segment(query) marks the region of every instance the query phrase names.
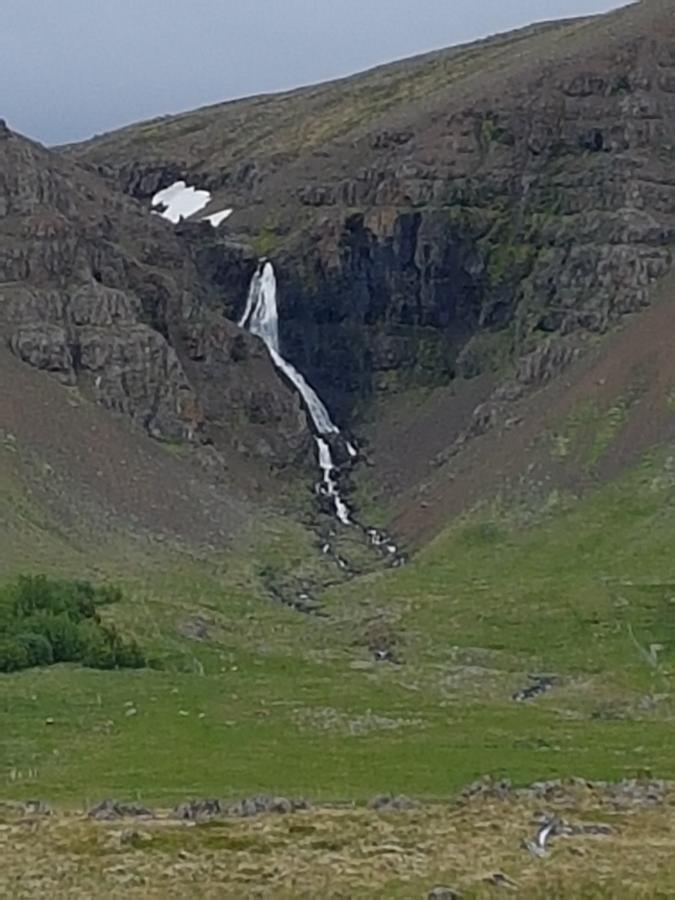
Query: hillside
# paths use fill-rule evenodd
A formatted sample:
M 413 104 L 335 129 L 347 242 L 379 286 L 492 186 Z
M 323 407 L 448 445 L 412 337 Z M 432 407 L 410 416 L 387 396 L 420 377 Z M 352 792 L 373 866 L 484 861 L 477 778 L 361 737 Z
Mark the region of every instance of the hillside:
M 0 843 L 14 861 L 0 881 L 65 896 L 185 896 L 197 878 L 206 896 L 417 897 L 446 882 L 467 897 L 495 896 L 504 872 L 526 897 L 671 896 L 666 837 L 673 829 L 673 765 L 675 538 L 675 272 L 675 0 L 645 0 L 606 16 L 545 24 L 297 92 L 238 101 L 141 124 L 67 148 L 47 150 L 2 127 L 0 134 L 0 612 L 16 575 L 37 573 L 120 586 L 120 598 L 99 616 L 142 649 L 146 667 L 101 671 L 71 662 L 0 673 L 0 799 Z M 267 256 L 277 274 L 280 352 L 311 382 L 357 450 L 340 455 L 334 477 L 354 519 L 342 524 L 318 489 L 309 419 L 292 384 L 240 321 L 258 258 Z M 181 179 L 213 196 L 194 219 L 174 225 L 150 211 L 153 196 Z M 607 828 L 558 834 L 542 856 L 520 845 L 543 814 Z M 106 797 L 158 808 L 156 820 L 99 822 L 80 815 Z M 217 813 L 194 822 L 167 819 L 167 809 L 205 797 Z M 310 798 L 316 808 L 293 812 L 290 803 L 250 797 Z M 58 808 L 53 818 L 21 804 L 34 797 Z M 215 228 L 200 219 L 231 206 L 235 212 Z M 409 795 L 406 799 L 362 809 L 376 794 Z M 405 552 L 387 557 L 389 539 Z
M 140 204 L 110 189 L 95 175 L 10 131 L 3 122 L 0 139 L 0 335 L 18 357 L 37 369 L 46 370 L 113 412 L 127 416 L 148 433 L 164 441 L 212 442 L 236 465 L 238 447 L 280 466 L 299 461 L 307 449 L 308 430 L 298 400 L 276 377 L 264 349 L 225 319 L 221 311 L 229 289 L 214 285 L 192 258 L 189 241 L 183 241 Z M 222 244 L 217 248 L 230 273 L 230 296 L 245 293 L 255 261 L 239 248 Z M 221 383 L 218 396 L 211 389 L 215 377 Z M 261 407 L 269 427 L 260 427 Z
M 436 464 L 455 439 L 529 417 L 529 397 L 549 381 L 559 381 L 565 369 L 603 335 L 650 303 L 652 289 L 670 271 L 675 233 L 675 181 L 672 174 L 675 112 L 673 5 L 669 0 L 647 0 L 602 17 L 554 23 L 396 64 L 332 84 L 222 105 L 113 132 L 67 151 L 142 200 L 178 176 L 213 191 L 213 208 L 232 206 L 235 212 L 222 228 L 275 258 L 281 285 L 281 332 L 286 354 L 310 379 L 342 421 L 362 430 L 372 440 L 376 474 L 394 468 L 397 477 L 361 488 L 403 522 L 410 520 L 407 500 L 391 511 L 392 494 L 438 482 Z M 398 444 L 384 425 L 421 392 L 435 424 L 403 457 L 390 459 Z M 496 468 L 494 457 L 486 460 L 479 477 Z M 375 418 L 383 429 L 365 426 Z

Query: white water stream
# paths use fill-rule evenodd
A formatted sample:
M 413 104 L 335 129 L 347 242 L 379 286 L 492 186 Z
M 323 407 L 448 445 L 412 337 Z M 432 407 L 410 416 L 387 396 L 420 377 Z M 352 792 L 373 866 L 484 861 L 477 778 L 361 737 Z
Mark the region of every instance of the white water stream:
M 339 434 L 339 429 L 333 422 L 327 409 L 317 394 L 299 371 L 281 356 L 278 329 L 277 284 L 273 264 L 268 261 L 261 263 L 252 280 L 244 313 L 238 324 L 263 340 L 275 365 L 297 389 L 302 398 L 314 425 L 319 464 L 322 474 L 322 490 L 333 502 L 337 518 L 345 525 L 352 524 L 349 508 L 340 495 L 330 446 L 325 436 Z M 355 448 L 347 442 L 347 449 L 352 458 L 357 455 Z

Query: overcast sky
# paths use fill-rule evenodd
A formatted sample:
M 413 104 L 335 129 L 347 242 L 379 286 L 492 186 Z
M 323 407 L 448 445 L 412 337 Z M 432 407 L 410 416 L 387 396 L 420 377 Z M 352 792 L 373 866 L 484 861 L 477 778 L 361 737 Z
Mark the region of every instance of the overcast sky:
M 2 23 L 0 30 L 0 114 L 15 129 L 49 144 L 79 139 L 134 121 L 254 93 L 279 90 L 340 76 L 430 49 L 447 46 L 540 20 L 603 12 L 626 4 L 620 0 L 345 0 L 0 0 Z

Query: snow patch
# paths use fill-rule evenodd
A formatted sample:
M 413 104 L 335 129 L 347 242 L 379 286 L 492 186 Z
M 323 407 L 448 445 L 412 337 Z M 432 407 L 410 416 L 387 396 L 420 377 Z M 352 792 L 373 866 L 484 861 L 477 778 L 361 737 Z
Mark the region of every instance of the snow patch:
M 155 194 L 151 203 L 153 207 L 161 205 L 167 208 L 159 214 L 176 225 L 181 219 L 188 218 L 203 209 L 211 200 L 211 195 L 210 191 L 200 190 L 186 185 L 185 181 L 179 181 Z
M 204 217 L 203 220 L 209 222 L 215 229 L 223 222 L 229 218 L 233 214 L 233 209 L 229 208 Z

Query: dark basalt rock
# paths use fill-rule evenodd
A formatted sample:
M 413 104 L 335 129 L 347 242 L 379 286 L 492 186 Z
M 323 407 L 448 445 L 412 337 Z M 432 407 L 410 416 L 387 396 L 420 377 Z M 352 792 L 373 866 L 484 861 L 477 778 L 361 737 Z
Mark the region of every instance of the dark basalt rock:
M 519 799 L 542 801 L 551 806 L 573 805 L 577 802 L 579 795 L 590 792 L 595 800 L 615 809 L 663 805 L 669 802 L 672 796 L 673 785 L 665 781 L 646 778 L 625 779 L 616 783 L 600 781 L 591 781 L 580 778 L 556 779 L 536 782 L 528 787 L 514 788 L 509 780 L 496 781 L 489 776 L 478 780 L 463 790 L 459 798 L 460 803 L 504 801 Z M 599 830 L 587 833 L 607 833 L 598 825 Z
M 228 806 L 228 815 L 236 817 L 250 817 L 265 814 L 287 815 L 296 812 L 310 810 L 310 805 L 305 799 L 289 799 L 284 797 L 260 795 L 248 798 Z
M 234 817 L 247 818 L 265 814 L 286 815 L 301 811 L 309 810 L 312 806 L 305 800 L 291 799 L 275 796 L 259 795 L 243 799 L 235 803 L 229 804 L 217 799 L 192 801 L 185 802 L 176 807 L 171 814 L 172 818 L 184 820 L 194 820 L 214 818 Z
M 171 225 L 111 188 L 88 168 L 75 165 L 18 136 L 0 146 L 0 337 L 23 362 L 54 375 L 113 412 L 128 417 L 155 438 L 197 444 L 212 440 L 226 457 L 228 449 L 264 458 L 267 464 L 280 467 L 306 460 L 311 443 L 306 417 L 297 397 L 278 377 L 263 347 L 222 315 L 223 297 L 229 297 L 231 310 L 245 297 L 251 251 L 236 245 L 222 246 L 210 226 L 198 226 L 179 239 Z M 151 190 L 178 172 L 157 171 L 144 177 L 142 190 Z M 221 254 L 224 270 L 212 271 L 202 258 Z M 196 260 L 191 256 L 197 245 L 206 248 Z
M 91 809 L 88 813 L 89 818 L 104 821 L 111 821 L 128 818 L 154 818 L 154 813 L 149 809 L 139 804 L 124 804 L 112 799 L 107 799 Z
M 462 896 L 459 892 L 452 888 L 444 886 L 436 886 L 427 894 L 427 900 L 462 900 Z
M 204 819 L 222 817 L 226 815 L 227 807 L 220 800 L 214 799 L 204 799 L 206 800 L 188 801 L 180 804 L 171 812 L 171 818 L 189 821 L 194 821 Z
M 378 795 L 371 800 L 368 805 L 369 809 L 379 812 L 395 812 L 410 811 L 419 809 L 420 805 L 417 801 L 404 795 Z
M 62 178 L 13 165 L 2 167 L 25 174 L 0 195 L 0 212 L 41 219 L 28 252 L 14 240 L 0 246 L 0 278 L 80 286 L 90 275 L 141 300 L 142 323 L 157 330 L 175 350 L 206 424 L 241 431 L 240 420 L 253 427 L 245 448 L 282 465 L 304 454 L 298 412 L 266 369 L 264 398 L 245 389 L 250 347 L 237 342 L 227 363 L 209 336 L 220 313 L 237 320 L 257 256 L 270 255 L 279 276 L 280 332 L 283 354 L 308 378 L 342 426 L 381 395 L 511 369 L 508 380 L 526 393 L 557 377 L 574 361 L 587 334 L 601 334 L 650 303 L 653 286 L 671 269 L 675 242 L 675 182 L 671 174 L 675 139 L 675 39 L 672 10 L 662 3 L 640 3 L 583 26 L 564 21 L 391 66 L 341 84 L 320 86 L 271 99 L 237 102 L 167 120 L 129 129 L 71 148 L 68 153 L 146 203 L 156 190 L 182 178 L 214 191 L 237 212 L 228 225 L 241 244 L 216 242 L 202 223 L 185 223 L 176 230 L 156 218 L 143 241 L 132 227 L 133 254 L 120 236 L 130 220 L 121 199 L 111 200 L 107 224 L 100 213 L 88 232 L 79 200 L 88 190 L 64 190 Z M 503 421 L 503 393 L 478 410 L 464 437 L 468 439 Z M 213 390 L 232 384 L 226 415 Z M 29 348 L 39 364 L 51 368 L 51 351 Z M 295 122 L 294 127 L 270 139 L 272 121 Z M 278 446 L 269 438 L 281 420 L 285 434 Z M 203 348 L 196 357 L 184 352 L 183 345 L 196 342 Z M 161 267 L 162 276 L 148 274 L 146 266 Z M 174 379 L 173 395 L 182 390 L 182 380 Z M 271 415 L 272 429 L 260 424 Z

